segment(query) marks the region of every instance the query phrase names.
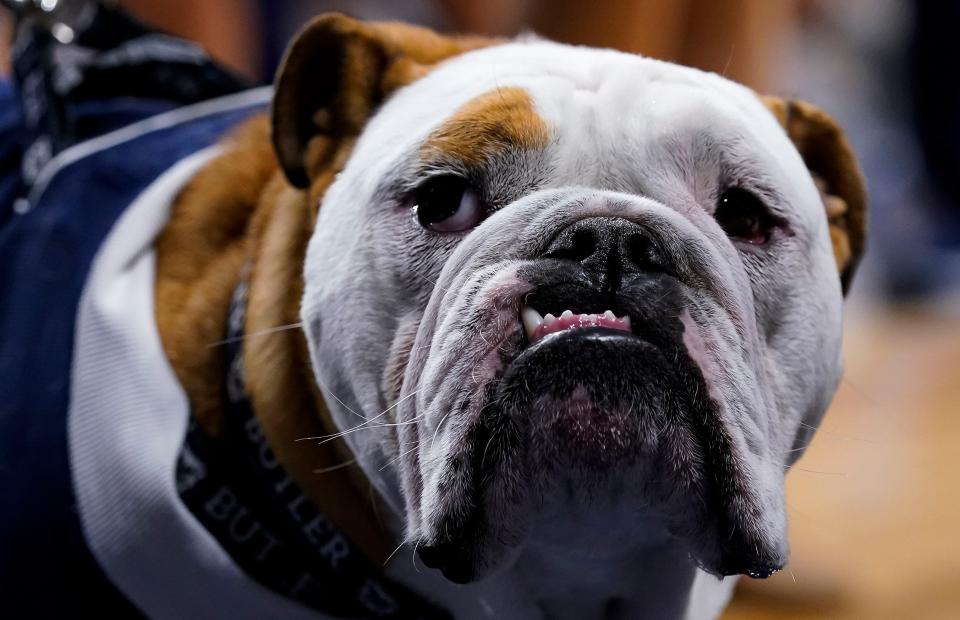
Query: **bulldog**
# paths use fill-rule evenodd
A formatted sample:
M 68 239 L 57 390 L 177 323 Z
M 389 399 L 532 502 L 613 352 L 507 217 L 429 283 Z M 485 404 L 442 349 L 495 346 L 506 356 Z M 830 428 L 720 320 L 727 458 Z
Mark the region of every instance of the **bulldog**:
M 309 608 L 330 616 L 430 617 L 436 607 L 457 618 L 706 618 L 719 616 L 739 574 L 762 579 L 784 567 L 789 559 L 783 477 L 808 446 L 841 377 L 841 307 L 864 244 L 865 191 L 855 157 L 839 127 L 822 110 L 801 101 L 762 96 L 717 75 L 616 51 L 563 45 L 531 37 L 509 40 L 443 36 L 417 27 L 325 15 L 306 26 L 290 46 L 276 81 L 269 114 L 247 121 L 217 152 L 180 175 L 173 208 L 150 254 L 155 325 L 179 400 L 169 408 L 219 448 L 204 457 L 193 444 L 181 447 L 176 489 L 183 498 L 214 465 L 265 492 L 259 504 L 223 487 L 160 517 L 145 515 L 138 542 L 96 551 L 107 572 L 150 615 L 299 616 Z M 359 588 L 360 612 L 334 604 L 347 564 L 383 577 L 374 588 Z M 159 575 L 169 556 L 179 554 L 188 529 L 194 545 L 223 548 L 186 572 Z M 110 527 L 111 512 L 98 513 L 79 498 L 87 532 Z M 203 584 L 219 570 L 246 575 L 225 589 Z M 79 389 L 78 406 L 110 396 Z M 281 577 L 295 559 L 306 566 L 301 577 Z M 229 446 L 253 444 L 252 459 L 243 460 Z M 166 384 L 158 378 L 139 393 L 145 399 Z M 125 510 L 152 502 L 151 497 L 117 503 Z

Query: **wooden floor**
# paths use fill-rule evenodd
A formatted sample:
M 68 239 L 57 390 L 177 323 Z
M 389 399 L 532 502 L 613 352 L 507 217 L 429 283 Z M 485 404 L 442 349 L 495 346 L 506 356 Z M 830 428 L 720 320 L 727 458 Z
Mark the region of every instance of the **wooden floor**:
M 891 619 L 960 619 L 960 320 L 936 319 L 914 313 L 899 313 L 889 316 L 866 314 L 848 316 L 846 342 L 847 376 L 809 451 L 789 475 L 787 500 L 790 519 L 792 558 L 789 569 L 766 581 L 742 580 L 725 618 L 735 620 L 770 618 Z

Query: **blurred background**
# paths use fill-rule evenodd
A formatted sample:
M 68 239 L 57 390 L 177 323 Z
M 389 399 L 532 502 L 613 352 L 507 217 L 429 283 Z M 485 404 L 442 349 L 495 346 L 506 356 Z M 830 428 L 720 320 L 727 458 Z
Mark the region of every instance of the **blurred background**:
M 400 19 L 444 30 L 507 36 L 528 30 L 561 41 L 618 48 L 718 72 L 763 92 L 800 97 L 827 109 L 847 130 L 868 178 L 871 217 L 868 253 L 855 282 L 845 315 L 847 372 L 831 410 L 808 452 L 787 478 L 793 554 L 789 569 L 764 582 L 742 580 L 726 618 L 960 618 L 960 477 L 955 459 L 960 453 L 960 83 L 955 65 L 960 59 L 960 2 L 913 0 L 605 0 L 601 2 L 562 0 L 126 0 L 118 3 L 149 24 L 200 43 L 218 60 L 253 82 L 268 82 L 292 33 L 312 15 L 333 9 L 368 19 Z M 9 72 L 9 47 L 0 47 L 0 71 Z M 9 15 L 1 13 L 0 30 L 10 39 Z

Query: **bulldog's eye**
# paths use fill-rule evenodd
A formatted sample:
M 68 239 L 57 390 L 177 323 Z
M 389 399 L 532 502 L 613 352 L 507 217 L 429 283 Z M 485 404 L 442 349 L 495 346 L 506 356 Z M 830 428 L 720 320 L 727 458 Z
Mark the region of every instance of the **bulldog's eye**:
M 457 232 L 469 229 L 477 225 L 485 216 L 485 209 L 479 197 L 470 187 L 466 180 L 456 175 L 441 175 L 429 179 L 416 189 L 414 196 L 416 216 L 421 226 L 430 230 L 441 232 Z
M 754 194 L 742 188 L 729 188 L 722 193 L 718 201 L 714 216 L 719 225 L 732 239 L 756 245 L 762 245 L 769 241 L 772 233 L 782 223 L 779 219 L 772 215 L 760 199 Z

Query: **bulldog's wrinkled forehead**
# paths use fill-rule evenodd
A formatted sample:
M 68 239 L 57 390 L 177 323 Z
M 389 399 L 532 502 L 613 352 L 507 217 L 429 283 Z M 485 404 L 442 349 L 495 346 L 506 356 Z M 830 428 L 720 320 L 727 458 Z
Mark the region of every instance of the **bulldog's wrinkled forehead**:
M 627 191 L 643 191 L 637 186 L 650 162 L 673 162 L 675 171 L 650 175 L 657 180 L 674 173 L 680 177 L 697 168 L 739 167 L 779 193 L 784 201 L 819 218 L 820 203 L 804 164 L 777 122 L 753 91 L 714 74 L 621 52 L 569 46 L 542 41 L 509 43 L 469 52 L 450 59 L 393 96 L 371 120 L 357 147 L 356 156 L 364 161 L 365 181 L 372 183 L 391 174 L 414 153 L 426 165 L 454 160 L 469 164 L 487 159 L 504 149 L 549 149 L 553 184 L 585 185 Z M 709 185 L 704 179 L 686 178 L 687 186 Z
M 718 76 L 694 69 L 618 51 L 571 46 L 544 41 L 523 41 L 480 49 L 451 58 L 396 96 L 386 108 L 393 114 L 399 107 L 412 108 L 406 117 L 419 127 L 442 122 L 472 99 L 500 88 L 516 86 L 525 88 L 533 98 L 539 113 L 553 123 L 565 121 L 564 113 L 579 97 L 582 102 L 592 98 L 596 106 L 595 111 L 612 114 L 614 122 L 621 116 L 630 116 L 641 110 L 646 113 L 677 113 L 677 103 L 710 100 L 714 105 L 754 116 L 766 110 L 752 91 Z M 692 91 L 702 95 L 691 98 Z

